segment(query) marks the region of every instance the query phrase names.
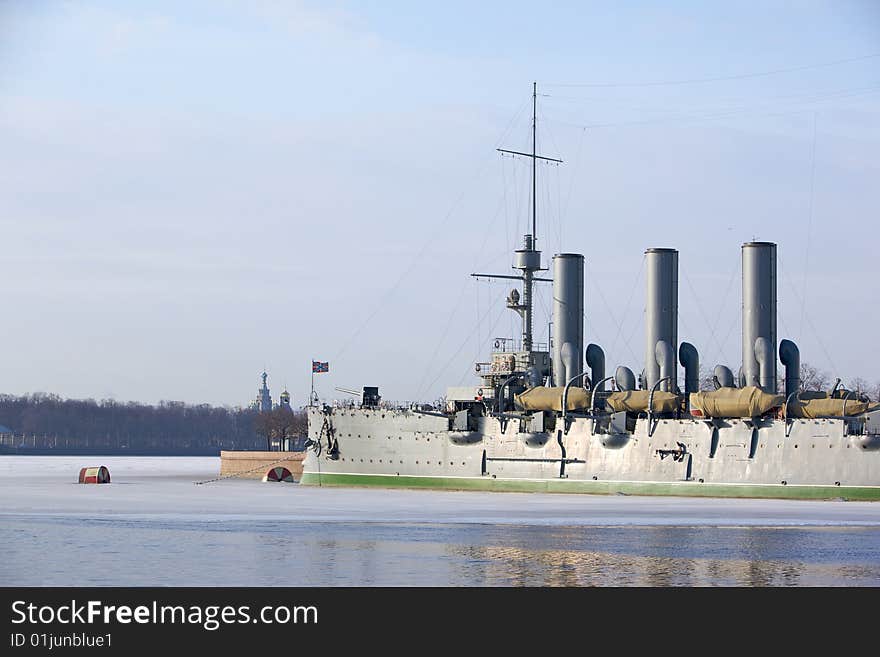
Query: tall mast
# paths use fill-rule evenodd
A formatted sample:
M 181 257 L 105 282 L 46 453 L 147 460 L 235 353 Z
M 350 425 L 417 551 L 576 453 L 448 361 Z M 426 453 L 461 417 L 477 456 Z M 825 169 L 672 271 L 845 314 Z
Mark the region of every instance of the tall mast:
M 533 144 L 531 157 L 532 159 L 532 234 L 534 245 L 537 241 L 536 226 L 536 80 L 533 84 L 533 113 L 532 130 Z
M 551 282 L 551 279 L 535 278 L 534 273 L 542 270 L 540 253 L 536 248 L 536 225 L 537 203 L 536 167 L 538 159 L 559 163 L 563 160 L 537 155 L 536 145 L 536 113 L 537 83 L 533 81 L 532 153 L 526 153 L 499 148 L 498 151 L 516 156 L 529 157 L 532 161 L 532 232 L 524 236 L 523 247 L 515 251 L 515 260 L 513 268 L 522 271 L 519 275 L 471 274 L 475 277 L 495 278 L 519 280 L 523 282 L 522 304 L 518 290 L 513 290 L 507 300 L 507 307 L 520 315 L 523 321 L 522 338 L 522 351 L 532 351 L 533 343 L 532 335 L 533 317 L 533 283 L 537 281 Z

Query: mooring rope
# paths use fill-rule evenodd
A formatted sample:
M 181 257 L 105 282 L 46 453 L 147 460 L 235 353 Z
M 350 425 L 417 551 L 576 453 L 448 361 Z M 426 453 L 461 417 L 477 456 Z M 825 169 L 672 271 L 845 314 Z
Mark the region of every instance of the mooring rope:
M 251 473 L 258 470 L 276 465 L 285 461 L 289 461 L 292 459 L 291 455 L 278 460 L 260 465 L 248 470 L 233 473 L 204 481 L 200 481 L 192 482 L 196 485 L 201 485 L 211 483 L 228 479 Z

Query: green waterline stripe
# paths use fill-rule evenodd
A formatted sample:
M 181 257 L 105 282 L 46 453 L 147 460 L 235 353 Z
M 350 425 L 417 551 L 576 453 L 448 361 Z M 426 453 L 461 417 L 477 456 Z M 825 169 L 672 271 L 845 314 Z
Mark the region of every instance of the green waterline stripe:
M 817 499 L 880 500 L 880 487 L 848 487 L 801 485 L 721 484 L 686 482 L 585 481 L 561 479 L 529 480 L 481 478 L 463 478 L 377 475 L 367 474 L 303 473 L 300 484 L 315 486 L 372 486 L 376 487 L 517 492 L 576 493 L 609 495 L 614 494 L 702 497 Z

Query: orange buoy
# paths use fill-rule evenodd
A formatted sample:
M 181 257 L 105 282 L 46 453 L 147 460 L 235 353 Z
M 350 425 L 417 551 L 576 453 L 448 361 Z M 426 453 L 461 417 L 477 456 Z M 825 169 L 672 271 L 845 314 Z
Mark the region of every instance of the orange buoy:
M 261 480 L 264 482 L 281 482 L 294 483 L 295 481 L 291 472 L 286 467 L 272 467 Z
M 84 484 L 102 484 L 111 482 L 109 470 L 104 466 L 100 466 L 96 467 L 81 468 L 79 475 L 79 483 Z

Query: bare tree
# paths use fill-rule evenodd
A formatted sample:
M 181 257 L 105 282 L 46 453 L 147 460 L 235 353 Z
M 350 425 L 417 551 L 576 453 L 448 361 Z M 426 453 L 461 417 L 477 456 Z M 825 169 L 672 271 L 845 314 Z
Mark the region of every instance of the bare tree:
M 830 378 L 828 373 L 817 368 L 804 361 L 800 364 L 800 376 L 802 389 L 807 390 L 813 390 L 817 391 L 826 390 L 830 387 Z
M 296 411 L 293 413 L 292 424 L 292 433 L 294 437 L 302 438 L 303 443 L 308 433 L 308 421 L 307 414 L 303 411 Z
M 287 406 L 279 406 L 270 413 L 270 424 L 272 436 L 278 440 L 279 446 L 279 451 L 283 449 L 285 440 L 293 436 L 297 425 L 295 413 Z
M 255 432 L 256 412 L 249 408 L 214 407 L 206 404 L 190 405 L 180 402 L 164 401 L 154 406 L 108 399 L 98 401 L 91 399 L 77 400 L 40 393 L 18 397 L 0 394 L 0 425 L 8 426 L 16 434 L 29 436 L 43 448 L 63 446 L 67 448 L 87 447 L 96 448 L 160 451 L 179 451 L 258 448 L 261 436 Z
M 254 421 L 254 429 L 257 434 L 265 438 L 267 451 L 271 451 L 271 440 L 273 433 L 274 425 L 272 412 L 260 412 L 256 417 Z
M 708 368 L 701 364 L 699 371 L 699 386 L 700 390 L 715 390 L 714 373 L 714 368 Z
M 870 396 L 871 386 L 866 379 L 860 377 L 856 377 L 850 381 L 850 388 L 858 393 Z

